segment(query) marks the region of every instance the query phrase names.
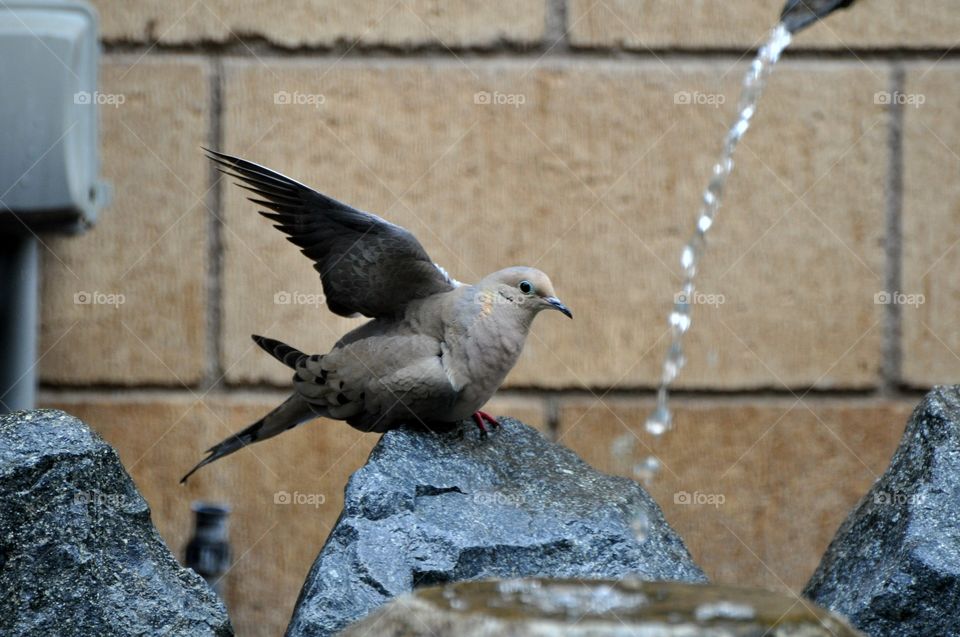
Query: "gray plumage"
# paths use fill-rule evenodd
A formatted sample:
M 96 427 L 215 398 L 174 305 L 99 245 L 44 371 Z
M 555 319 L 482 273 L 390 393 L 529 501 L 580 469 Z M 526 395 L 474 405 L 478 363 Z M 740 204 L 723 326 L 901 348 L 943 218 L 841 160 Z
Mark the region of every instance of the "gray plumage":
M 208 450 L 209 455 L 183 478 L 182 483 L 197 469 L 254 442 L 266 439 L 318 416 L 341 420 L 362 431 L 383 432 L 407 420 L 428 423 L 454 422 L 473 416 L 482 430 L 484 421 L 497 422 L 480 409 L 498 388 L 517 361 L 534 317 L 545 308 L 572 314 L 556 297 L 548 276 L 532 267 L 513 267 L 495 272 L 474 285 L 460 284 L 435 264 L 411 233 L 372 214 L 356 210 L 260 165 L 209 150 L 209 157 L 256 196 L 249 199 L 267 209 L 263 214 L 311 259 L 320 274 L 328 308 L 340 316 L 364 315 L 372 320 L 346 334 L 326 355 L 308 355 L 279 341 L 260 336 L 252 337 L 259 346 L 294 371 L 292 396 L 260 420 Z

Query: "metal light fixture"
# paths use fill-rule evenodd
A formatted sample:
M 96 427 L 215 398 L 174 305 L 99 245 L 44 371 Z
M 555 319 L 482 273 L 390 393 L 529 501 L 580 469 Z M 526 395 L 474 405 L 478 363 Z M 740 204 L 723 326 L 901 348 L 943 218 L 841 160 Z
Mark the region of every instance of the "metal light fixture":
M 0 412 L 32 408 L 35 404 L 39 269 L 38 238 L 42 232 L 79 233 L 90 227 L 108 198 L 108 187 L 99 180 L 97 71 L 99 59 L 97 15 L 87 3 L 74 0 L 8 0 L 0 4 L 0 152 Z

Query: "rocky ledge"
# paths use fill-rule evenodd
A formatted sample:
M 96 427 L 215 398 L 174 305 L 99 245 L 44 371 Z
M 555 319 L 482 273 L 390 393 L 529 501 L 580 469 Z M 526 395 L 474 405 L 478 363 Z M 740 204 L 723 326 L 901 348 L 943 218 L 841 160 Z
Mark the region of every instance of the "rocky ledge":
M 115 451 L 81 421 L 61 411 L 41 410 L 0 415 L 0 591 L 0 634 L 7 636 L 55 635 L 62 637 L 165 635 L 229 636 L 234 635 L 223 604 L 199 575 L 180 566 L 151 523 L 150 509 L 123 468 Z
M 514 419 L 502 419 L 502 426 L 483 439 L 470 421 L 443 432 L 428 432 L 406 427 L 386 433 L 372 452 L 367 463 L 352 476 L 346 488 L 344 510 L 306 579 L 287 633 L 289 637 L 331 635 L 395 597 L 420 587 L 467 580 L 533 576 L 592 579 L 634 576 L 648 580 L 705 581 L 704 575 L 692 560 L 680 537 L 669 527 L 657 505 L 637 482 L 596 472 L 569 449 L 547 440 L 536 430 Z

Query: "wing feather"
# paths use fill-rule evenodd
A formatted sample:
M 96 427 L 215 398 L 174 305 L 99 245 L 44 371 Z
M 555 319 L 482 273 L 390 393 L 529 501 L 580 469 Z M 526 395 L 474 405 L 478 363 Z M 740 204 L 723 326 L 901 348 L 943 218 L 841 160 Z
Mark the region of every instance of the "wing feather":
M 220 171 L 238 180 L 238 185 L 254 195 L 249 200 L 265 209 L 259 213 L 267 218 L 311 259 L 321 278 L 328 308 L 343 317 L 359 314 L 374 318 L 397 316 L 410 301 L 453 289 L 458 283 L 432 261 L 420 243 L 410 232 L 375 215 L 355 209 L 283 175 L 250 161 L 205 149 Z

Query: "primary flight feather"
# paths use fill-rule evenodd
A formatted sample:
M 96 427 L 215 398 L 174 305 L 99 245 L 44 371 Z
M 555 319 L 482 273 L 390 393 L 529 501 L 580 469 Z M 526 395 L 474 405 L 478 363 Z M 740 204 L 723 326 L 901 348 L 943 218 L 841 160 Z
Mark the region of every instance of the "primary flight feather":
M 550 278 L 535 268 L 511 267 L 492 273 L 474 285 L 460 284 L 434 263 L 417 239 L 407 230 L 373 215 L 353 208 L 258 164 L 218 152 L 206 151 L 223 172 L 237 179 L 268 219 L 310 258 L 320 275 L 328 309 L 341 316 L 364 315 L 372 320 L 344 335 L 327 354 L 308 355 L 277 340 L 253 335 L 256 344 L 294 371 L 292 395 L 257 422 L 210 448 L 206 457 L 181 479 L 182 483 L 199 468 L 248 445 L 273 436 L 319 416 L 344 421 L 361 431 L 384 432 L 406 421 L 449 424 L 472 416 L 483 432 L 485 421 L 496 426 L 496 420 L 480 409 L 496 391 L 518 358 L 535 315 L 548 308 L 572 317 L 570 310 L 556 297 Z

